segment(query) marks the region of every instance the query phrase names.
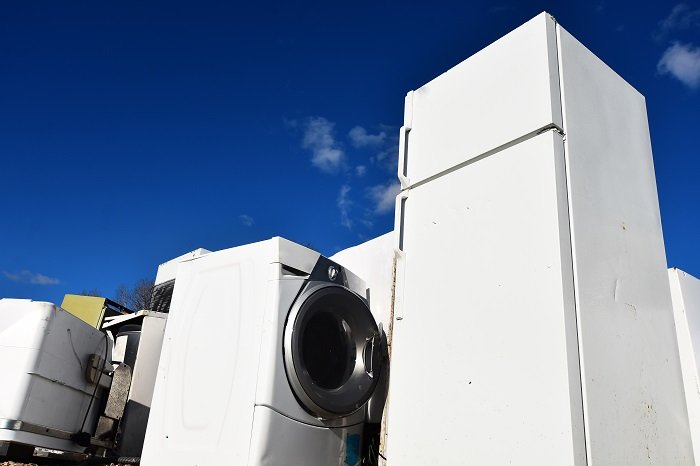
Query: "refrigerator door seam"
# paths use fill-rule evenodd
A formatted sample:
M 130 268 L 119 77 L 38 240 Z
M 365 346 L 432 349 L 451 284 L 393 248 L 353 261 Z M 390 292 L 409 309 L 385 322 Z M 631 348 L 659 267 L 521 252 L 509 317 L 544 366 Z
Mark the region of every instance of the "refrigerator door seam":
M 554 131 L 562 136 L 565 135 L 564 131 L 555 124 L 549 124 L 544 126 L 517 138 L 507 142 L 472 158 L 435 174 L 406 187 L 409 188 L 414 189 L 436 179 L 479 161 L 489 156 L 493 155 L 513 146 L 519 144 L 548 131 Z
M 579 384 L 581 400 L 581 419 L 583 432 L 584 452 L 585 464 L 589 464 L 590 452 L 590 433 L 587 427 L 587 416 L 588 412 L 585 391 L 586 380 L 582 358 L 583 350 L 581 335 L 579 297 L 577 292 L 578 284 L 574 238 L 574 229 L 571 208 L 571 191 L 569 157 L 569 150 L 565 132 L 562 132 L 563 138 L 564 173 L 565 177 L 568 223 L 572 272 L 572 289 L 574 300 L 577 345 L 578 357 Z M 566 128 L 565 114 L 566 110 L 564 85 L 562 75 L 561 58 L 562 54 L 560 36 L 560 26 L 552 16 L 555 23 L 557 55 L 557 78 L 559 82 L 559 87 L 562 124 Z

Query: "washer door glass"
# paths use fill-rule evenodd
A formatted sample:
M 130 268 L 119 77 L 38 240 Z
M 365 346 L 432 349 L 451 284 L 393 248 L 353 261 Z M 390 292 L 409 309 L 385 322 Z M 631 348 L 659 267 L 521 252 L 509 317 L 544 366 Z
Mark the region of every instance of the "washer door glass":
M 291 311 L 285 332 L 285 363 L 290 385 L 301 404 L 314 415 L 323 418 L 335 418 L 350 414 L 363 406 L 373 392 L 378 378 L 375 369 L 379 367 L 381 353 L 379 331 L 372 315 L 364 300 L 344 287 L 331 284 L 311 287 L 301 296 Z

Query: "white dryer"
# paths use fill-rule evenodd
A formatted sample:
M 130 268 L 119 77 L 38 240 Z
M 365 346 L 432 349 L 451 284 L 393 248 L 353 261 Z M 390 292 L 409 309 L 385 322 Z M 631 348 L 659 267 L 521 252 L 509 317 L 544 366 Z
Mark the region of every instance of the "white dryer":
M 365 283 L 349 271 L 312 250 L 278 237 L 261 242 L 212 253 L 179 264 L 141 463 L 150 466 L 171 464 L 186 465 L 359 465 L 362 434 L 368 400 L 373 396 L 387 350 L 367 304 Z

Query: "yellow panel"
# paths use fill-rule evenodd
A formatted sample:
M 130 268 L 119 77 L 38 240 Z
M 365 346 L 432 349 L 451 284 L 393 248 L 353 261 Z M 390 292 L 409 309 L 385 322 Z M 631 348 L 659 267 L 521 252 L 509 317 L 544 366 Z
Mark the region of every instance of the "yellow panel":
M 89 296 L 66 294 L 61 305 L 62 308 L 92 326 L 99 329 L 101 327 L 104 316 L 105 302 L 105 298 Z

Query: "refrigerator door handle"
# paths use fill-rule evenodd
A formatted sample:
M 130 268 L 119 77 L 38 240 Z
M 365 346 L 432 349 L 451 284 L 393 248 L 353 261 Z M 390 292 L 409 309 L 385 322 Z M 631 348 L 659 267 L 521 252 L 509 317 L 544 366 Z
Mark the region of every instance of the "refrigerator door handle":
M 404 190 L 399 193 L 396 198 L 395 215 L 395 226 L 396 224 L 394 253 L 395 259 L 395 288 L 393 308 L 393 315 L 396 320 L 403 320 L 404 316 L 404 309 L 403 296 L 405 267 L 406 255 L 404 250 L 405 213 L 407 198 L 408 200 L 409 190 Z
M 402 190 L 410 187 L 410 180 L 407 175 L 408 138 L 411 128 L 403 125 L 400 130 L 399 141 L 398 168 L 398 176 Z
M 400 254 L 403 255 L 404 243 L 404 232 L 405 226 L 404 226 L 406 202 L 409 195 L 409 190 L 403 190 L 396 196 L 395 207 L 395 223 L 394 223 L 396 230 L 394 250 L 396 254 Z

